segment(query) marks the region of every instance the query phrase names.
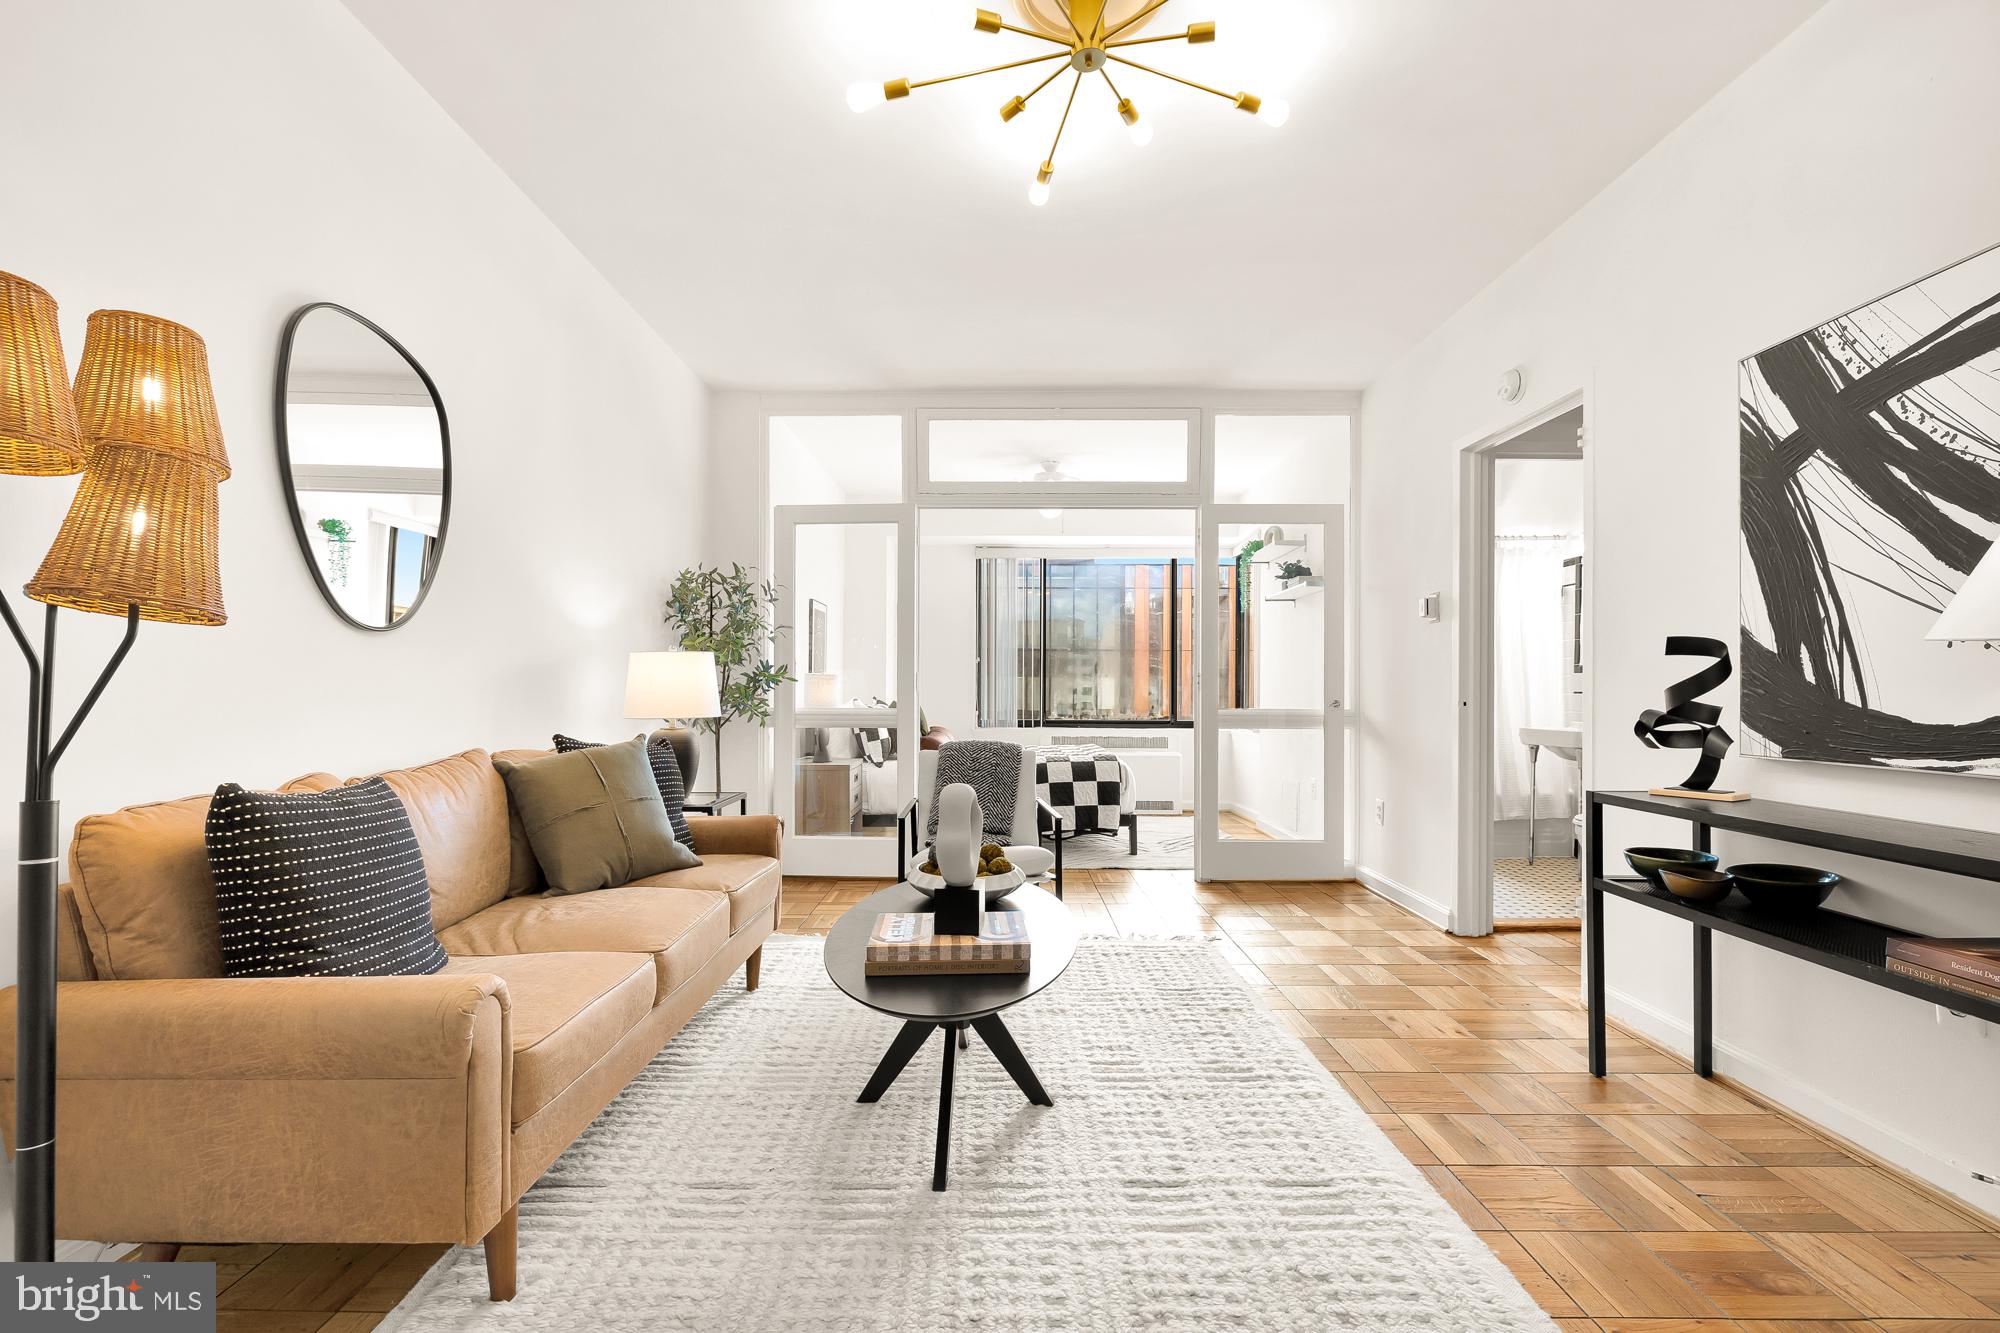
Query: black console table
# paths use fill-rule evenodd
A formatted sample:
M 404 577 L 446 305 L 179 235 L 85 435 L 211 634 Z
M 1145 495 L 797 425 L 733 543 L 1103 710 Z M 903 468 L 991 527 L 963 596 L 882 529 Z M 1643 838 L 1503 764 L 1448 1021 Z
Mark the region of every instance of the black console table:
M 1637 878 L 1605 876 L 1604 811 L 1608 806 L 1690 821 L 1694 850 L 1710 851 L 1712 831 L 1721 829 L 1990 881 L 2000 881 L 2000 834 L 1754 799 L 1730 803 L 1661 797 L 1633 791 L 1593 791 L 1588 794 L 1586 916 L 1587 937 L 1586 976 L 1590 1073 L 1601 1078 L 1606 1074 L 1604 899 L 1607 894 L 1689 921 L 1693 926 L 1693 1063 L 1698 1075 L 1712 1075 L 1712 936 L 1718 931 L 1989 1022 L 2000 1023 L 2000 1003 L 1890 972 L 1884 964 L 1887 942 L 1917 934 L 1825 908 L 1786 913 L 1755 910 L 1738 897 L 1713 906 L 1682 901 Z

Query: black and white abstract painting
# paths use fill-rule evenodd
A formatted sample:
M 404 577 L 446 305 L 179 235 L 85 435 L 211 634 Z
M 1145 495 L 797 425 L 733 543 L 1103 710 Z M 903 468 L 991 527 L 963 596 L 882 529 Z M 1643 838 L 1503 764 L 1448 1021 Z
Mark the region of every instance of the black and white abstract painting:
M 2000 654 L 1925 639 L 1946 605 L 2000 532 L 2000 248 L 1994 248 L 1758 353 L 1740 365 L 1742 702 L 1743 750 L 1751 755 L 2000 776 Z

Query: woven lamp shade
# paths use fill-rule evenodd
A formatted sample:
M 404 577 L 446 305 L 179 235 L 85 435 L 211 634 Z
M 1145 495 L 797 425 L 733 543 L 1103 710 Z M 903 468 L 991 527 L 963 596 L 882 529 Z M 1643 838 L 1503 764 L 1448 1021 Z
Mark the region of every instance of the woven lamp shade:
M 180 455 L 210 464 L 220 481 L 231 474 L 209 376 L 205 342 L 192 329 L 159 317 L 121 310 L 97 310 L 90 317 L 73 393 L 82 435 L 88 445 L 110 440 Z
M 135 603 L 143 620 L 216 627 L 227 622 L 218 567 L 218 475 L 207 461 L 114 441 L 97 445 L 55 542 L 26 591 L 37 602 L 121 617 Z
M 82 471 L 86 456 L 62 348 L 55 301 L 43 288 L 17 276 L 0 271 L 0 474 L 66 476 Z

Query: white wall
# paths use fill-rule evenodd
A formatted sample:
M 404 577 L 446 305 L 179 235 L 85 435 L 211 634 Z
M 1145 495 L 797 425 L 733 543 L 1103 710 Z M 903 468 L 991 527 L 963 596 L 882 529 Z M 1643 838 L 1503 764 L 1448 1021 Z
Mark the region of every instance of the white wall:
M 1504 459 L 1495 460 L 1494 495 L 1494 530 L 1497 535 L 1528 535 L 1581 534 L 1588 501 L 1588 475 L 1580 460 Z
M 66 817 L 208 789 L 225 780 L 268 785 L 317 767 L 352 775 L 478 746 L 545 743 L 554 729 L 611 737 L 641 729 L 620 716 L 626 652 L 667 645 L 659 609 L 670 574 L 701 551 L 705 387 L 345 9 L 331 0 L 212 0 L 178 5 L 106 1 L 10 10 L 8 131 L 0 137 L 0 179 L 9 183 L 0 266 L 45 285 L 62 305 L 64 339 L 73 366 L 90 310 L 114 305 L 171 316 L 205 335 L 234 477 L 222 485 L 222 575 L 231 623 L 209 630 L 150 624 L 61 768 L 57 784 Z M 432 373 L 449 414 L 455 463 L 453 515 L 436 585 L 417 618 L 389 635 L 349 629 L 323 603 L 296 546 L 276 474 L 272 390 L 281 327 L 293 309 L 319 299 L 351 306 L 393 332 Z M 74 481 L 0 477 L 0 566 L 13 592 L 32 573 L 64 514 Z M 112 618 L 64 613 L 60 700 L 73 705 L 121 631 Z M 19 667 L 10 648 L 0 672 L 0 754 L 20 753 Z M 0 981 L 13 975 L 12 909 L 1 912 Z
M 1987 0 L 1833 1 L 1388 372 L 1365 397 L 1359 489 L 1360 561 L 1359 691 L 1369 722 L 1361 731 L 1359 800 L 1387 799 L 1388 825 L 1361 820 L 1360 864 L 1441 906 L 1452 899 L 1453 623 L 1422 624 L 1408 610 L 1417 596 L 1455 578 L 1446 514 L 1456 485 L 1456 450 L 1580 389 L 1590 396 L 1592 695 L 1588 725 L 1592 786 L 1640 788 L 1682 776 L 1683 758 L 1640 748 L 1629 723 L 1678 674 L 1659 651 L 1669 632 L 1735 638 L 1737 619 L 1736 365 L 1741 356 L 2000 240 L 2000 181 L 1983 127 L 1999 122 L 2000 7 Z M 1969 1167 L 2000 1175 L 1991 1109 L 2000 1099 L 2000 1033 L 1968 1020 L 1937 1021 L 1930 1006 L 1721 938 L 1716 942 L 1718 1066 L 1990 1210 L 2000 1209 L 2000 1190 L 1969 1180 Z M 1732 758 L 1723 779 L 1766 797 L 1985 828 L 2000 820 L 2000 783 Z M 1607 927 L 1614 1013 L 1680 1041 L 1689 1019 L 1688 932 L 1679 922 L 1613 902 Z M 1802 855 L 1853 876 L 1836 905 L 1919 929 L 2000 935 L 2000 901 L 1991 888 L 1814 853 Z M 1686 828 L 1633 821 L 1612 821 L 1607 845 L 1686 836 Z M 1525 366 L 1530 397 L 1512 409 L 1493 400 L 1494 378 L 1511 365 Z M 1724 860 L 1781 849 L 1721 839 Z

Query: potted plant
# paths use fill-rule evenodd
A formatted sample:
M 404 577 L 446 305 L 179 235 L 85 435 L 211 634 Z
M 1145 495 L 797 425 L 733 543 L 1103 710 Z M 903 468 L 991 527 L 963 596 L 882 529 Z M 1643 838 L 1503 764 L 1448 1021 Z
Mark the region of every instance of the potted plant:
M 765 655 L 766 648 L 786 628 L 775 623 L 776 586 L 758 578 L 756 569 L 733 563 L 727 570 L 701 565 L 680 572 L 670 590 L 663 618 L 676 632 L 680 649 L 713 653 L 718 675 L 721 715 L 696 722 L 715 734 L 715 791 L 722 792 L 721 744 L 723 727 L 732 719 L 743 718 L 768 726 L 775 690 L 796 678 Z
M 1277 571 L 1280 589 L 1288 589 L 1314 578 L 1314 571 L 1307 565 L 1298 561 L 1286 561 L 1281 563 Z
M 327 551 L 329 582 L 335 586 L 342 587 L 347 586 L 353 540 L 351 526 L 344 520 L 336 518 L 322 518 L 316 525 L 325 535 Z
M 1253 538 L 1245 543 L 1235 559 L 1239 610 L 1247 613 L 1251 607 L 1251 592 L 1253 556 L 1267 544 L 1260 538 Z

